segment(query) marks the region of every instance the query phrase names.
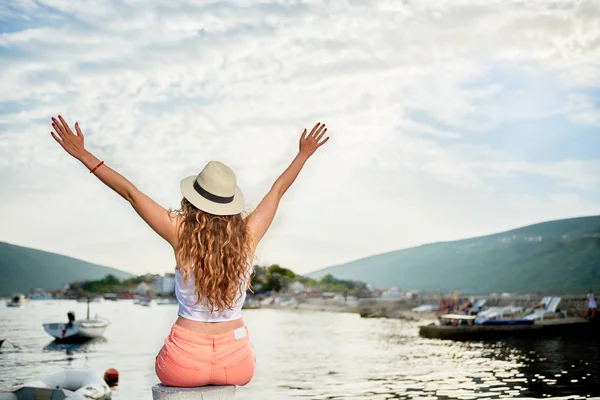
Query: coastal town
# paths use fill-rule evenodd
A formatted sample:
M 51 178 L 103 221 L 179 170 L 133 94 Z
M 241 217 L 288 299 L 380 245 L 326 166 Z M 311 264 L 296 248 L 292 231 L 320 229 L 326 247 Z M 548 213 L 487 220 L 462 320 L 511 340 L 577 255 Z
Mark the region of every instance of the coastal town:
M 596 298 L 593 293 L 551 295 L 540 293 L 481 293 L 462 291 L 442 292 L 430 292 L 415 290 L 403 290 L 399 288 L 376 289 L 371 284 L 356 280 L 346 280 L 338 279 L 329 274 L 317 279 L 299 275 L 278 265 L 265 266 L 255 266 L 243 309 L 272 308 L 355 313 L 364 318 L 386 318 L 427 322 L 419 328 L 423 337 L 457 339 L 480 338 L 490 336 L 510 336 L 535 332 L 560 330 L 559 334 L 570 333 L 580 334 L 591 326 L 597 327 L 597 316 L 589 313 L 589 306 Z M 175 273 L 147 274 L 120 280 L 111 274 L 97 281 L 77 281 L 64 284 L 60 290 L 47 290 L 43 288 L 32 288 L 28 294 L 15 293 L 7 302 L 7 306 L 24 307 L 31 300 L 69 299 L 81 302 L 91 302 L 132 300 L 136 304 L 148 307 L 178 303 L 175 297 Z

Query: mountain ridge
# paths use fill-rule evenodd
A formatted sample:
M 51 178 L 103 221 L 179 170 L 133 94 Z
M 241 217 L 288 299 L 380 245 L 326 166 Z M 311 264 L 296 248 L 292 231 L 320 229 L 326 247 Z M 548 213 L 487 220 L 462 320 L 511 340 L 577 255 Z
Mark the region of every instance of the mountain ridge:
M 381 288 L 394 287 L 421 290 L 457 290 L 474 287 L 482 291 L 551 291 L 562 292 L 571 290 L 582 291 L 588 290 L 586 286 L 600 286 L 600 216 L 585 216 L 536 223 L 491 234 L 452 241 L 435 242 L 398 250 L 376 254 L 311 272 L 306 276 L 318 278 L 330 272 L 335 278 L 363 280 Z M 570 270 L 576 270 L 575 276 L 560 272 L 553 263 L 568 263 Z M 538 282 L 526 284 L 510 277 L 504 268 L 511 273 Z M 488 284 L 493 274 L 497 284 Z M 542 263 L 549 266 L 545 272 Z M 465 279 L 457 279 L 456 275 L 463 276 Z M 491 263 L 484 268 L 480 265 Z
M 33 288 L 42 288 L 50 290 L 60 290 L 64 284 L 74 281 L 91 280 L 101 279 L 110 273 L 120 279 L 132 277 L 133 274 L 113 268 L 80 260 L 76 258 L 64 255 L 0 241 L 0 281 L 0 296 L 8 296 L 15 292 L 27 293 Z

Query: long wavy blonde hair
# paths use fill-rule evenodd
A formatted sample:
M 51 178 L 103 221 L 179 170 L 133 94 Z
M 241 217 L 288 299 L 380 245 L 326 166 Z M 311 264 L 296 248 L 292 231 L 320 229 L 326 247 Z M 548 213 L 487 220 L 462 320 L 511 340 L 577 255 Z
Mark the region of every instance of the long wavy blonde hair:
M 173 211 L 181 218 L 179 228 L 176 255 L 178 268 L 184 280 L 193 279 L 196 293 L 198 297 L 198 303 L 202 301 L 215 312 L 233 308 L 241 290 L 247 290 L 250 286 L 250 279 L 248 275 L 248 265 L 251 248 L 250 234 L 247 229 L 246 221 L 242 214 L 223 216 L 210 214 L 198 209 L 183 197 L 181 204 L 181 209 Z

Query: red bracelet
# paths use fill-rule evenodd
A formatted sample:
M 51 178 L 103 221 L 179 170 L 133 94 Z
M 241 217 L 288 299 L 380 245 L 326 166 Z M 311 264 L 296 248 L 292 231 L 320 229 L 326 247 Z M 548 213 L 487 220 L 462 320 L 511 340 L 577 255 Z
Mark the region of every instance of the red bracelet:
M 91 170 L 90 169 L 90 173 L 92 173 L 99 167 L 104 164 L 104 161 L 101 161 L 98 165 Z

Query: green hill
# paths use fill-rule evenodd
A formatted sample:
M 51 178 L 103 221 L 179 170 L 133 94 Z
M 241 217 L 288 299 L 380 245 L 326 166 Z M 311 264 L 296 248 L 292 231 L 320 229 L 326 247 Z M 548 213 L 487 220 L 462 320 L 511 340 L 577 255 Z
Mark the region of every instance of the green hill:
M 62 288 L 64 284 L 72 281 L 93 280 L 99 279 L 111 274 L 119 278 L 127 278 L 134 275 L 115 269 L 86 262 L 66 256 L 0 242 L 0 296 L 9 296 L 14 292 L 29 293 L 31 288 L 42 288 L 54 290 Z
M 600 292 L 600 215 L 545 222 L 496 234 L 457 241 L 436 243 L 381 254 L 316 271 L 307 275 L 316 279 L 329 273 L 340 279 L 352 279 L 365 281 L 379 288 L 397 287 L 406 290 L 465 290 L 479 292 L 528 292 L 537 291 L 563 293 L 581 293 L 591 288 Z

